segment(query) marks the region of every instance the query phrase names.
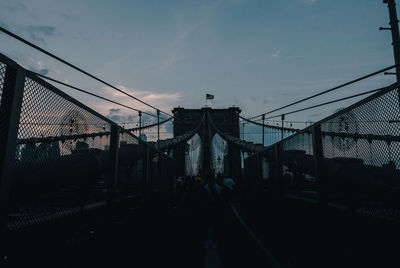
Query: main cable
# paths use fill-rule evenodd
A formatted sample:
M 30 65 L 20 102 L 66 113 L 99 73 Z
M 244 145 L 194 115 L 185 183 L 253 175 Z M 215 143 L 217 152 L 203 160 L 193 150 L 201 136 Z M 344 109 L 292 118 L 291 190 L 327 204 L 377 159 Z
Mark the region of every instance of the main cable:
M 139 102 L 165 114 L 171 117 L 175 117 L 174 116 L 161 110 L 150 104 L 145 102 L 129 93 L 122 90 L 103 80 L 90 73 L 55 55 L 34 44 L 15 34 L 0 26 L 0 31 L 20 41 L 37 50 L 59 61 L 80 72 L 98 81 L 99 82 L 104 84 L 123 94 L 132 98 Z
M 360 96 L 361 96 L 379 91 L 385 90 L 389 90 L 392 87 L 398 83 L 395 83 L 391 85 L 390 86 L 372 90 L 366 92 L 360 93 L 346 97 L 340 98 L 335 100 L 322 103 L 304 108 L 300 109 L 285 113 L 284 115 L 287 115 L 303 111 L 319 107 L 330 104 L 353 98 Z M 276 115 L 274 116 L 267 117 L 264 119 L 269 119 L 279 117 L 283 115 Z
M 305 101 L 316 97 L 333 91 L 338 89 L 349 85 L 360 81 L 378 74 L 394 68 L 400 66 L 399 64 L 395 64 L 395 65 L 390 66 L 372 73 L 363 76 L 337 86 L 327 90 L 321 92 L 302 99 L 283 106 L 259 115 L 249 118 L 250 120 L 260 116 L 269 114 L 283 109 L 294 105 Z
M 110 102 L 125 108 L 146 114 L 153 117 L 157 117 L 157 116 L 150 113 L 145 112 L 126 105 L 109 99 L 96 94 L 79 88 L 65 83 L 57 80 L 38 73 L 33 71 L 27 71 L 29 72 L 36 75 L 48 80 L 49 80 L 62 85 L 70 88 L 83 93 L 90 95 L 103 100 Z

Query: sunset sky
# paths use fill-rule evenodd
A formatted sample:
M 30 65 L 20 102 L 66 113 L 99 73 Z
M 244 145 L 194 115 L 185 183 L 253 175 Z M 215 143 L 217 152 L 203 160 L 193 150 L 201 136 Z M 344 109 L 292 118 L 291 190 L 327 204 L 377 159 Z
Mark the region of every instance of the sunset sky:
M 379 0 L 292 0 L 270 1 L 262 0 L 172 1 L 74 1 L 46 0 L 12 1 L 0 0 L 0 25 L 107 81 L 168 112 L 175 107 L 199 108 L 204 105 L 206 92 L 215 95 L 215 100 L 210 103 L 212 107 L 221 108 L 234 105 L 242 108 L 242 115 L 249 116 L 259 114 L 288 103 L 393 64 L 393 59 L 390 31 L 378 31 L 379 26 L 388 26 L 388 7 Z M 153 111 L 111 89 L 0 33 L 0 52 L 10 57 L 25 67 L 139 109 Z M 129 110 L 59 87 L 102 114 L 120 122 L 135 122 L 136 114 Z M 387 85 L 394 82 L 394 76 L 379 76 L 286 110 L 287 111 Z M 293 115 L 287 120 L 315 121 L 357 100 L 353 100 Z

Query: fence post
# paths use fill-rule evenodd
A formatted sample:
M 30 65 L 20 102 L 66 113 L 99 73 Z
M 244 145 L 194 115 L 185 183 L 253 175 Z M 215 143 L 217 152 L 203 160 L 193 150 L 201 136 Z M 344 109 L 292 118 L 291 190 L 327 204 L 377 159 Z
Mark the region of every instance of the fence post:
M 315 172 L 317 184 L 317 195 L 318 201 L 320 205 L 325 206 L 327 203 L 326 183 L 326 179 L 324 175 L 323 152 L 322 136 L 321 129 L 321 125 L 320 124 L 312 126 L 313 155 L 314 153 L 315 165 Z
M 157 110 L 157 141 L 161 140 L 160 139 L 160 110 Z M 158 148 L 158 141 L 157 143 L 157 150 Z
M 283 178 L 282 159 L 282 144 L 281 142 L 274 144 L 275 162 L 275 175 L 277 190 L 277 195 L 281 197 L 282 196 L 284 195 L 283 182 Z
M 112 124 L 111 127 L 110 143 L 109 154 L 109 174 L 107 184 L 107 204 L 110 205 L 114 203 L 116 199 L 116 184 L 118 177 L 118 172 L 119 150 L 119 136 L 120 132 L 118 126 Z
M 265 126 L 264 128 L 265 120 L 265 114 L 263 114 L 262 117 L 262 126 L 263 124 L 262 129 L 262 143 L 264 147 L 265 145 Z
M 26 70 L 14 62 L 13 66 L 7 65 L 5 75 L 2 92 L 0 107 L 0 139 L 1 143 L 0 150 L 0 223 L 4 223 L 8 208 L 11 188 L 15 157 L 21 108 L 22 104 Z

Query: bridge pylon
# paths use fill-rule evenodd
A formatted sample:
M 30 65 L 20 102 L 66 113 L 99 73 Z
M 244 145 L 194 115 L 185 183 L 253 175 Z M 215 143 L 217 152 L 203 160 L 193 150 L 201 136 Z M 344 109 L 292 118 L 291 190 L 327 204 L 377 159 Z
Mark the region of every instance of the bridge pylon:
M 200 109 L 187 109 L 179 107 L 172 110 L 175 117 L 180 119 L 174 121 L 173 129 L 174 137 L 182 135 L 189 132 L 198 126 L 202 119 L 205 113 L 206 117 L 202 125 L 197 132 L 202 142 L 201 161 L 202 172 L 210 174 L 212 173 L 211 154 L 211 141 L 216 132 L 209 124 L 207 116 L 211 117 L 214 123 L 219 130 L 234 137 L 240 138 L 239 115 L 241 111 L 239 107 L 230 107 L 226 109 L 214 109 L 210 107 L 204 107 Z M 232 178 L 239 179 L 241 172 L 241 164 L 240 149 L 228 143 L 228 176 Z M 174 149 L 174 156 L 176 163 L 176 173 L 181 176 L 185 175 L 185 157 L 186 143 Z

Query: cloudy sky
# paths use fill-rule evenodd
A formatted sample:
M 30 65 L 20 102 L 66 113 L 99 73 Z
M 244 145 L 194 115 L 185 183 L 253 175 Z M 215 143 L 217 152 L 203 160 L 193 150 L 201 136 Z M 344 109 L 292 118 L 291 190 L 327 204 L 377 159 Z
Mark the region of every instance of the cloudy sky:
M 178 105 L 189 108 L 198 108 L 205 104 L 205 92 L 216 95 L 211 107 L 221 108 L 234 105 L 240 107 L 243 115 L 249 116 L 259 114 L 298 99 L 393 64 L 390 31 L 378 31 L 378 26 L 388 26 L 387 7 L 379 0 L 213 0 L 126 1 L 118 0 L 111 1 L 99 0 L 94 1 L 28 0 L 0 0 L 0 25 L 111 83 L 168 112 Z M 124 96 L 0 33 L 0 52 L 14 59 L 23 66 L 139 109 L 149 110 L 140 104 Z M 294 107 L 298 108 L 394 83 L 394 77 L 380 75 L 366 81 Z M 131 111 L 61 88 L 106 116 L 121 122 L 135 118 Z M 289 116 L 288 120 L 316 121 L 355 100 Z

